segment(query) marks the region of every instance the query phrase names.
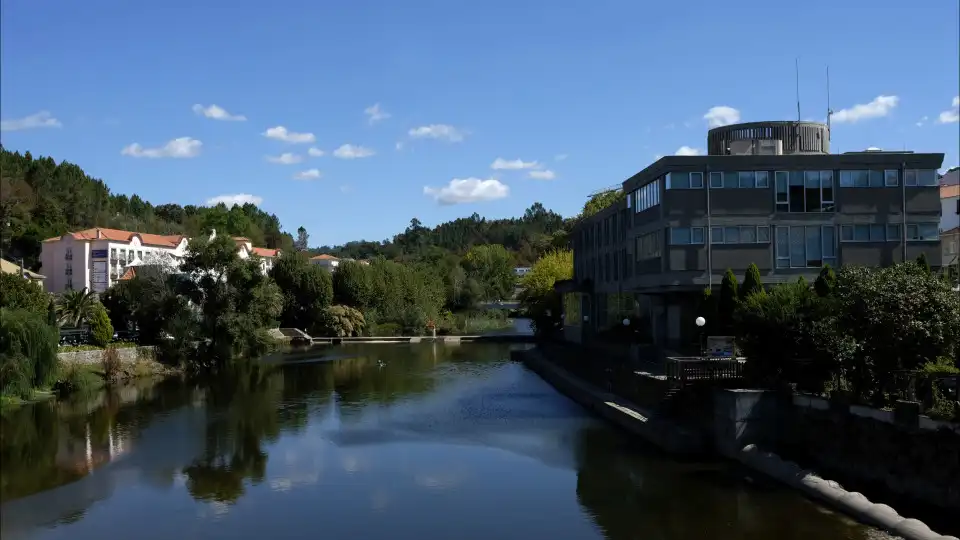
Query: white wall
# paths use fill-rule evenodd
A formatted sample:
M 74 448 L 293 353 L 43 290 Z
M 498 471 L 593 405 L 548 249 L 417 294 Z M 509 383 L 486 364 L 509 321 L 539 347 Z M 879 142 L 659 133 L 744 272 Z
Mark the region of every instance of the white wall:
M 957 215 L 957 211 L 958 197 L 947 197 L 941 199 L 941 205 L 942 203 L 940 230 L 941 232 L 949 230 L 960 226 L 960 215 Z

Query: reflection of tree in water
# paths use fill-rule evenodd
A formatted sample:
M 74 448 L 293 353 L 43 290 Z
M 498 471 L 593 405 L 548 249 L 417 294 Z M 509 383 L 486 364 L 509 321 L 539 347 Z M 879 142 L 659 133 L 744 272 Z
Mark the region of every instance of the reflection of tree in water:
M 283 372 L 262 363 L 243 362 L 219 374 L 207 393 L 207 409 L 210 416 L 206 430 L 205 449 L 203 455 L 183 470 L 188 479 L 187 488 L 195 499 L 208 501 L 235 502 L 245 491 L 244 482 L 248 479 L 255 485 L 264 479 L 267 455 L 262 448 L 262 441 L 275 441 L 281 431 L 278 412 L 284 387 Z
M 58 446 L 59 424 L 55 405 L 51 401 L 4 411 L 0 418 L 0 465 L 0 502 L 24 496 L 51 488 L 76 479 L 83 475 L 51 466 L 55 462 Z
M 581 431 L 577 453 L 578 470 L 577 495 L 580 503 L 609 540 L 690 540 L 706 538 L 721 540 L 766 540 L 772 538 L 783 540 L 818 538 L 855 539 L 867 538 L 863 528 L 819 510 L 795 494 L 768 484 L 745 484 L 740 475 L 723 465 L 686 464 L 651 455 L 651 450 L 632 447 L 617 434 L 603 427 Z

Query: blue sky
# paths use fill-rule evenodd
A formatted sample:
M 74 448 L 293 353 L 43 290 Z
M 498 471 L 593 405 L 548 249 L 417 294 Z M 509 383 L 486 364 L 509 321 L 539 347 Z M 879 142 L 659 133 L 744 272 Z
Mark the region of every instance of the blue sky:
M 542 0 L 469 2 L 432 0 L 332 2 L 292 0 L 253 1 L 2 0 L 0 90 L 4 147 L 73 161 L 120 193 L 136 193 L 154 203 L 202 204 L 217 197 L 254 198 L 290 231 L 306 225 L 313 245 L 392 237 L 416 217 L 429 225 L 477 212 L 490 218 L 516 216 L 536 200 L 566 216 L 577 212 L 590 191 L 617 184 L 661 155 L 704 149 L 708 123 L 796 118 L 794 60 L 799 56 L 802 117 L 821 121 L 826 114 L 825 67 L 830 65 L 834 152 L 871 147 L 946 152 L 944 168 L 960 163 L 956 97 L 960 92 L 957 0 L 904 3 L 900 0 L 778 2 L 743 0 L 733 3 Z

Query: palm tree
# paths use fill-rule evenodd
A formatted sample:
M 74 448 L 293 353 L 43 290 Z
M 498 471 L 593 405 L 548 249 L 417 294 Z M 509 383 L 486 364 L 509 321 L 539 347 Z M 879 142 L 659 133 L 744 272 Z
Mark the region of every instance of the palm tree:
M 95 294 L 87 289 L 82 290 L 73 290 L 65 292 L 60 298 L 56 309 L 57 315 L 61 322 L 76 327 L 89 318 L 97 301 Z

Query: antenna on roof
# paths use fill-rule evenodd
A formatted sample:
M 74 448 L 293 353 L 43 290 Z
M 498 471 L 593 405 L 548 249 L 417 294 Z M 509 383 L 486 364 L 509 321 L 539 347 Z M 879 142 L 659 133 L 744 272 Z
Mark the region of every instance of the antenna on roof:
M 800 122 L 801 120 L 800 96 L 799 77 L 799 58 L 795 58 L 795 75 L 796 89 L 797 111 L 797 121 Z
M 827 134 L 829 138 L 831 134 L 831 119 L 833 112 L 830 103 L 830 88 L 829 65 L 826 68 L 826 79 L 827 101 Z

